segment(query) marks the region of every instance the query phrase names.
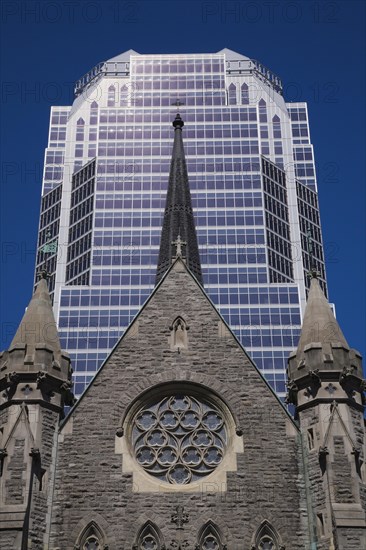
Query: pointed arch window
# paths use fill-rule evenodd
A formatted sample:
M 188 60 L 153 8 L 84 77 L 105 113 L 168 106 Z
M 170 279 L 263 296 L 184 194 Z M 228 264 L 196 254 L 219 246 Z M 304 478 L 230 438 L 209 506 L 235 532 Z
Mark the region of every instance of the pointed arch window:
M 76 141 L 84 141 L 84 130 L 85 122 L 83 118 L 79 118 L 77 121 L 76 126 Z
M 126 106 L 128 105 L 128 101 L 129 91 L 128 87 L 126 84 L 122 86 L 120 90 L 120 106 Z
M 236 105 L 236 88 L 235 84 L 231 83 L 229 86 L 228 91 L 228 104 L 231 105 Z
M 284 547 L 281 542 L 279 535 L 273 526 L 265 519 L 259 527 L 255 536 L 255 543 L 253 547 L 256 550 L 284 550 Z
M 202 528 L 199 536 L 197 549 L 202 550 L 225 550 L 227 545 L 223 545 L 221 536 L 218 528 L 215 524 L 210 521 Z
M 91 104 L 90 109 L 90 120 L 89 118 L 90 125 L 96 125 L 98 122 L 98 105 L 94 100 Z
M 104 550 L 106 547 L 105 541 L 105 537 L 102 531 L 96 523 L 92 520 L 82 532 L 79 537 L 78 542 L 75 548 L 82 550 Z
M 280 118 L 276 115 L 275 115 L 272 120 L 273 126 L 273 138 L 276 139 L 281 139 L 281 123 Z
M 175 320 L 170 328 L 172 332 L 171 341 L 171 345 L 172 349 L 180 350 L 181 349 L 187 349 L 188 345 L 188 341 L 187 332 L 189 328 L 186 323 L 182 317 L 178 316 Z
M 108 89 L 108 96 L 107 105 L 110 106 L 115 106 L 116 96 L 116 88 L 114 85 L 110 85 Z
M 164 546 L 163 544 L 161 532 L 157 526 L 151 522 L 147 522 L 141 529 L 138 535 L 136 544 L 133 546 L 133 550 L 162 550 Z
M 266 104 L 265 100 L 261 99 L 259 102 L 259 122 L 264 123 L 268 122 L 267 121 L 267 111 Z
M 241 87 L 241 103 L 245 105 L 249 104 L 249 92 L 248 85 L 245 83 L 243 83 Z

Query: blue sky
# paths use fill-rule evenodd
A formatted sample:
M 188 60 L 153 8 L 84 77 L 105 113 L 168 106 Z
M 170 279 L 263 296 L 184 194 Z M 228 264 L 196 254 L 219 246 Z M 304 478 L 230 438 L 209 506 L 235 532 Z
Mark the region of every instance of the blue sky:
M 0 350 L 7 347 L 31 296 L 39 210 L 43 159 L 47 138 L 50 105 L 71 105 L 73 83 L 96 64 L 131 48 L 140 53 L 176 53 L 216 52 L 226 47 L 258 60 L 283 79 L 286 101 L 308 101 L 311 135 L 314 143 L 330 299 L 335 302 L 338 320 L 351 346 L 365 353 L 365 37 L 365 4 L 363 0 L 332 1 L 242 0 L 222 2 L 218 0 L 190 1 L 119 1 L 115 0 L 35 1 L 3 1 L 0 7 L 2 29 L 1 94 L 1 335 Z

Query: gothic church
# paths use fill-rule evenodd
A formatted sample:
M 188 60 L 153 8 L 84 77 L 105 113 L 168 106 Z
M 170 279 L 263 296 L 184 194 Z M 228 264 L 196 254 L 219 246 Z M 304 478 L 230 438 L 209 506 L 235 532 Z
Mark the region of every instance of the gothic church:
M 274 393 L 204 291 L 182 139 L 183 122 L 179 114 L 174 121 L 174 142 L 155 290 L 112 351 L 86 391 L 65 418 L 63 407 L 73 405 L 70 358 L 60 347 L 46 279 L 42 277 L 9 348 L 0 355 L 1 413 L 0 549 L 73 550 L 366 550 L 366 511 L 364 397 L 365 384 L 359 352 L 350 348 L 313 273 L 300 341 L 288 362 L 289 399 L 296 411 L 293 418 Z

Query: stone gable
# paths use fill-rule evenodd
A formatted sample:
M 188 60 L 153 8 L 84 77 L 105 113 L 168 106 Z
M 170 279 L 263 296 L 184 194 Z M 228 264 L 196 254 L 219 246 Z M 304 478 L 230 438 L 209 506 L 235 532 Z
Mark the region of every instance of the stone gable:
M 222 542 L 231 550 L 249 548 L 262 522 L 268 521 L 276 529 L 281 543 L 294 550 L 305 546 L 300 517 L 302 507 L 298 478 L 297 454 L 299 434 L 295 425 L 275 395 L 227 327 L 213 305 L 182 262 L 177 260 L 114 349 L 82 398 L 61 428 L 57 457 L 57 468 L 51 530 L 51 548 L 71 549 L 80 539 L 82 529 L 92 520 L 98 525 L 110 550 L 131 549 L 143 525 L 150 521 L 159 529 L 167 547 L 181 534 L 193 549 L 205 525 L 211 521 L 219 529 Z M 197 482 L 184 485 L 173 485 L 162 482 L 144 470 L 135 460 L 131 446 L 130 422 L 138 408 L 148 399 L 157 399 L 181 390 L 185 393 L 206 398 L 217 404 L 227 422 L 228 442 L 222 463 L 211 473 Z M 189 517 L 182 531 L 170 520 L 178 504 Z

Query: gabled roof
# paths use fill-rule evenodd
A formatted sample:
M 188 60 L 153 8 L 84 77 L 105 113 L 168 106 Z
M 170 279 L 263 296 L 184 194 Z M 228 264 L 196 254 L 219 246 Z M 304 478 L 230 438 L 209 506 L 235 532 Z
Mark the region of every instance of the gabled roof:
M 145 310 L 151 302 L 155 298 L 156 294 L 162 290 L 166 281 L 173 275 L 175 271 L 184 271 L 189 278 L 194 281 L 198 292 L 210 305 L 215 312 L 219 321 L 224 324 L 228 332 L 242 352 L 245 358 L 250 362 L 251 366 L 262 380 L 285 415 L 294 425 L 298 430 L 298 428 L 292 417 L 284 406 L 282 402 L 251 359 L 248 355 L 240 342 L 206 293 L 204 289 L 187 267 L 183 260 L 178 257 L 170 267 L 151 294 L 129 326 L 117 342 L 86 389 L 63 422 L 62 427 L 67 424 L 68 420 L 72 417 L 73 413 L 85 398 L 94 383 L 108 365 L 110 359 L 117 349 L 123 343 L 124 339 L 128 339 L 134 332 L 134 327 L 143 315 Z M 160 318 L 156 318 L 156 323 L 160 322 Z M 177 289 L 177 294 L 179 297 L 179 289 Z
M 228 61 L 233 60 L 231 61 L 238 60 L 245 60 L 250 61 L 250 58 L 234 51 L 230 49 L 226 48 L 225 48 L 221 50 L 216 53 L 221 53 L 225 54 L 226 58 Z
M 112 58 L 107 60 L 107 62 L 129 62 L 130 60 L 130 56 L 133 55 L 140 55 L 139 53 L 132 49 L 128 49 L 130 50 L 123 52 Z

